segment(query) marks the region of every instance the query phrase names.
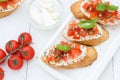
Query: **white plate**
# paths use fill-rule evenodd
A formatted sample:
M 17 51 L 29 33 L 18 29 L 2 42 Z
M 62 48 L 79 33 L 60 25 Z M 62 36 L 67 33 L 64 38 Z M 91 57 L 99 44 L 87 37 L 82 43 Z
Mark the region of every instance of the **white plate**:
M 115 51 L 119 48 L 120 44 L 120 27 L 118 26 L 114 27 L 116 26 L 112 27 L 105 27 L 105 30 L 106 28 L 109 32 L 110 38 L 108 40 L 97 46 L 95 46 L 96 49 L 98 53 L 98 58 L 91 66 L 83 68 L 71 69 L 67 70 L 63 69 L 55 69 L 50 67 L 44 63 L 45 62 L 40 61 L 41 66 L 47 71 L 54 76 L 61 80 L 97 80 L 100 75 L 104 69 L 115 53 Z M 50 46 L 55 44 L 62 40 L 67 40 L 62 36 L 63 30 L 64 32 L 65 25 L 67 25 L 70 21 L 75 19 L 72 14 L 64 23 L 52 38 L 48 43 L 48 44 L 43 50 L 42 48 L 41 54 L 43 51 L 44 50 Z

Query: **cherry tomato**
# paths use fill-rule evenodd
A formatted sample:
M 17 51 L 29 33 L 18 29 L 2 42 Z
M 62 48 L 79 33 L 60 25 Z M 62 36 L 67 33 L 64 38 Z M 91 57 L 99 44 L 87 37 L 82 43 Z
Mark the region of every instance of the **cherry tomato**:
M 4 50 L 0 49 L 0 60 L 2 60 L 5 56 L 6 58 L 6 52 L 5 54 Z M 4 62 L 6 60 L 1 61 L 3 62 L 0 61 L 0 64 Z
M 20 53 L 22 58 L 26 60 L 29 60 L 33 58 L 35 53 L 33 48 L 30 46 L 25 46 L 21 49 Z
M 23 34 L 22 32 L 18 38 L 18 42 L 23 45 L 24 44 L 30 44 L 28 43 L 32 42 L 32 37 L 29 33 L 25 32 Z
M 0 80 L 3 80 L 4 76 L 4 71 L 0 66 Z
M 7 52 L 10 53 L 10 52 L 15 50 L 19 47 L 19 43 L 18 42 L 14 40 L 11 40 L 7 42 L 5 47 Z
M 21 57 L 13 55 L 8 59 L 8 64 L 9 68 L 11 68 L 13 70 L 17 70 L 21 69 L 23 65 L 23 61 Z

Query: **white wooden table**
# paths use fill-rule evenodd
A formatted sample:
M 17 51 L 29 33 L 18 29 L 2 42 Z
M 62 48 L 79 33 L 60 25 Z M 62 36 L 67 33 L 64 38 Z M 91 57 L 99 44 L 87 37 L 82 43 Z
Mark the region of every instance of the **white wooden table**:
M 4 64 L 0 65 L 5 71 L 5 76 L 4 80 L 58 80 L 52 76 L 45 71 L 40 65 L 39 62 L 39 58 L 38 58 L 40 53 L 39 53 L 41 49 L 48 41 L 54 34 L 58 28 L 51 30 L 47 31 L 41 30 L 36 29 L 33 25 L 32 26 L 29 20 L 28 11 L 28 7 L 30 0 L 26 0 L 20 7 L 20 8 L 11 15 L 3 19 L 0 19 L 0 48 L 4 49 L 5 45 L 5 43 L 9 40 L 13 39 L 17 40 L 18 35 L 22 32 L 28 31 L 33 37 L 33 42 L 32 46 L 34 47 L 36 54 L 33 60 L 29 61 L 30 62 L 25 61 L 24 65 L 21 70 L 15 71 L 11 70 L 7 65 L 7 60 Z M 120 68 L 120 50 L 118 50 L 115 55 L 106 68 L 99 79 L 100 80 L 119 80 Z M 62 1 L 65 8 L 66 13 L 65 11 L 66 17 L 64 18 L 67 18 L 70 13 L 69 8 L 70 4 L 75 0 L 60 0 Z M 113 1 L 117 3 L 118 0 L 115 0 Z M 66 2 L 67 1 L 69 2 Z M 120 1 L 119 2 L 120 4 Z

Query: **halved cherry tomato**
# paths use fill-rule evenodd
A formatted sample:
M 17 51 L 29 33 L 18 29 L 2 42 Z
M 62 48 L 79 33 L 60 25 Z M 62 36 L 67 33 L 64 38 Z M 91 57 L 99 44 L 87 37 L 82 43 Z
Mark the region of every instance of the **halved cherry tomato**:
M 25 32 L 23 32 L 23 34 L 22 32 L 18 38 L 18 42 L 23 45 L 23 44 L 27 44 L 26 45 L 30 43 L 31 41 L 32 43 L 32 37 L 29 33 Z
M 2 59 L 6 57 L 6 52 L 5 54 L 4 50 L 0 49 L 0 64 L 4 62 L 6 60 L 4 60 L 1 62 Z
M 4 71 L 0 66 L 0 80 L 3 80 L 4 76 Z
M 23 59 L 22 61 L 21 57 L 13 55 L 8 59 L 8 64 L 9 68 L 11 68 L 13 70 L 18 70 L 22 68 L 23 64 Z
M 19 47 L 19 43 L 18 42 L 14 40 L 11 40 L 7 42 L 5 48 L 8 53 L 10 53 L 10 52 L 15 50 Z
M 30 46 L 26 45 L 28 46 L 24 46 L 21 50 L 20 53 L 22 58 L 26 60 L 29 60 L 33 58 L 35 53 L 34 49 Z

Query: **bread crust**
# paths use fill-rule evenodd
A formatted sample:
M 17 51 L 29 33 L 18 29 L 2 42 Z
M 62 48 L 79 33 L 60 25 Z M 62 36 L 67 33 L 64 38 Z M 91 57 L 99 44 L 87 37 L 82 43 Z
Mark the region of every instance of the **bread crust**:
M 19 6 L 18 4 L 18 6 L 11 10 L 10 11 L 0 12 L 0 18 L 2 18 L 8 16 L 16 10 Z
M 83 18 L 88 19 L 88 17 L 83 14 L 80 8 L 80 5 L 83 0 L 80 0 L 72 4 L 71 9 L 71 11 L 76 18 L 81 19 Z
M 93 47 L 86 46 L 87 51 L 86 56 L 82 59 L 78 61 L 73 63 L 74 64 L 70 64 L 66 66 L 56 66 L 55 64 L 51 64 L 45 61 L 43 57 L 41 57 L 41 60 L 50 66 L 54 68 L 59 68 L 68 69 L 81 68 L 86 67 L 90 65 L 97 59 L 98 55 L 96 49 Z
M 15 8 L 9 11 L 6 11 L 0 12 L 0 18 L 4 18 L 4 17 L 8 16 L 16 10 L 20 5 L 17 5 Z M 26 0 L 24 0 L 19 4 L 21 4 Z

